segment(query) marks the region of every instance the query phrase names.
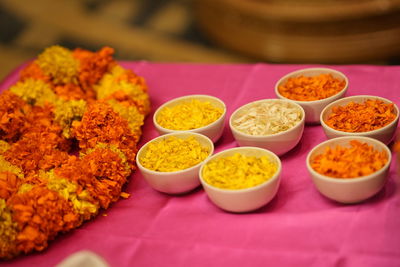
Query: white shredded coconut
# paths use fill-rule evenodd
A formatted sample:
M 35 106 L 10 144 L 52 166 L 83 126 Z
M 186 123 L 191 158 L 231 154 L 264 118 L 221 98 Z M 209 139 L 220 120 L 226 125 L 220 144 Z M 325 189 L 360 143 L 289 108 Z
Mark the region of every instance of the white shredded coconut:
M 278 100 L 270 100 L 266 101 L 260 101 L 246 107 L 237 114 L 236 118 L 232 121 L 232 125 L 239 131 L 251 135 L 270 135 L 285 131 L 293 127 L 301 121 L 302 117 L 302 113 L 299 108 L 290 102 Z

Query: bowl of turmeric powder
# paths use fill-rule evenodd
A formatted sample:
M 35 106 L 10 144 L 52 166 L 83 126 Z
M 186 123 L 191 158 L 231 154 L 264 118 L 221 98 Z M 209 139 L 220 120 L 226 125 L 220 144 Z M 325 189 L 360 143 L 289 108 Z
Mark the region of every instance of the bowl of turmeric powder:
M 164 134 L 185 131 L 199 133 L 205 135 L 215 142 L 221 137 L 224 129 L 224 123 L 226 112 L 226 106 L 222 100 L 216 97 L 209 95 L 187 95 L 170 100 L 159 107 L 155 112 L 153 118 L 153 122 L 157 130 L 160 134 Z
M 399 118 L 399 108 L 395 103 L 383 97 L 367 95 L 357 95 L 343 98 L 335 101 L 325 107 L 321 114 L 320 118 L 321 124 L 325 133 L 328 138 L 333 138 L 343 136 L 364 136 L 374 138 L 388 145 L 394 138 Z
M 137 165 L 144 178 L 151 187 L 156 190 L 164 193 L 173 194 L 181 194 L 186 193 L 194 189 L 200 185 L 199 176 L 199 170 L 202 163 L 213 154 L 214 148 L 213 142 L 207 137 L 200 134 L 188 132 L 183 132 L 179 133 L 173 133 L 160 136 L 151 140 L 142 146 L 138 152 L 136 158 Z
M 307 169 L 317 189 L 321 194 L 330 199 L 342 203 L 356 203 L 361 202 L 377 194 L 384 186 L 387 180 L 391 161 L 391 153 L 388 147 L 383 143 L 373 138 L 358 136 L 352 137 L 340 137 L 331 139 L 321 143 L 313 148 L 309 153 L 306 160 Z
M 253 211 L 262 207 L 270 202 L 275 196 L 279 188 L 280 183 L 282 166 L 279 157 L 271 151 L 256 147 L 237 147 L 222 151 L 208 158 L 202 165 L 200 169 L 199 175 L 201 183 L 209 199 L 218 207 L 226 211 L 238 213 Z
M 336 70 L 328 68 L 305 68 L 287 74 L 280 79 L 278 81 L 275 85 L 275 93 L 278 98 L 292 100 L 301 106 L 305 112 L 305 124 L 320 124 L 320 115 L 323 109 L 330 103 L 343 97 L 347 90 L 349 82 L 345 74 Z

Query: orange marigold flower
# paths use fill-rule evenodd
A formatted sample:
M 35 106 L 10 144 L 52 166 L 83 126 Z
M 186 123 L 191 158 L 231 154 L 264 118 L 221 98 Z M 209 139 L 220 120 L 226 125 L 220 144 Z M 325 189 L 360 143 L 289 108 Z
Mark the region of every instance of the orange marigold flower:
M 95 99 L 95 93 L 93 89 L 89 89 L 85 90 L 80 86 L 76 84 L 70 83 L 67 84 L 55 86 L 53 90 L 59 97 L 65 100 L 78 100 L 82 99 L 88 101 L 94 101 Z
M 91 193 L 91 195 L 98 199 L 102 208 L 108 208 L 109 204 L 119 199 L 122 186 L 125 184 L 130 173 L 130 170 L 125 168 L 125 166 L 122 160 L 118 154 L 108 149 L 102 148 L 97 148 L 84 157 L 81 162 L 82 169 L 85 170 L 89 177 L 92 177 L 91 181 L 86 185 L 86 189 Z
M 20 182 L 19 178 L 15 174 L 8 171 L 1 171 L 0 174 L 0 198 L 3 199 L 8 199 L 13 193 L 17 191 L 18 187 L 18 185 Z
M 79 142 L 79 147 L 85 151 L 90 148 L 94 148 L 97 143 L 103 143 L 116 145 L 126 156 L 131 167 L 134 168 L 135 157 L 137 150 L 136 144 L 140 137 L 132 133 L 129 128 L 128 121 L 124 119 L 118 114 L 114 112 L 111 106 L 102 102 L 97 102 L 90 106 L 80 122 L 73 122 L 73 134 Z
M 49 83 L 51 78 L 50 77 L 50 76 L 44 74 L 44 73 L 35 60 L 33 62 L 26 66 L 20 73 L 20 81 L 23 81 L 27 79 L 43 80 L 45 82 Z
M 38 172 L 39 169 L 46 170 L 59 166 L 68 159 L 68 153 L 58 149 L 60 144 L 64 139 L 55 133 L 42 131 L 44 132 L 33 132 L 27 133 L 19 140 L 10 147 L 4 154 L 6 160 L 22 169 L 25 175 L 29 174 L 33 172 Z
M 70 202 L 66 200 L 53 191 L 47 189 L 45 185 L 37 185 L 25 193 L 13 195 L 6 203 L 12 211 L 13 219 L 21 230 L 16 237 L 17 249 L 26 253 L 32 250 L 42 251 L 47 245 L 48 241 L 53 239 L 59 232 L 67 231 L 80 225 L 81 223 L 78 213 L 76 214 Z
M 82 49 L 75 49 L 73 52 L 73 56 L 78 59 L 80 63 L 79 72 L 79 80 L 80 84 L 84 90 L 92 90 L 93 85 L 97 83 L 109 69 L 113 64 L 115 64 L 113 59 L 114 49 L 109 47 L 103 47 L 102 49 L 95 53 Z
M 26 114 L 31 114 L 31 107 L 27 104 L 19 97 L 13 93 L 9 91 L 4 91 L 0 96 L 0 139 L 8 141 L 16 141 L 20 136 L 23 128 L 26 122 Z

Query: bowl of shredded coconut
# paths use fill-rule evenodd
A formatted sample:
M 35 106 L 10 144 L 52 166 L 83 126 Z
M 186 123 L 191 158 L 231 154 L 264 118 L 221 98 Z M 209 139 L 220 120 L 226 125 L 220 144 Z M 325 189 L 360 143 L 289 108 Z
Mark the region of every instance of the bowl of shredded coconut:
M 216 97 L 208 95 L 187 95 L 170 100 L 159 107 L 155 112 L 153 118 L 153 122 L 157 130 L 160 134 L 164 134 L 180 132 L 193 132 L 205 135 L 215 142 L 221 137 L 224 127 L 224 122 L 226 111 L 226 106 L 223 101 Z
M 267 149 L 279 155 L 286 153 L 297 145 L 301 138 L 303 133 L 305 121 L 305 113 L 302 107 L 293 101 L 281 99 L 263 99 L 246 104 L 240 107 L 232 113 L 229 122 L 230 127 L 234 137 L 239 146 L 253 146 Z

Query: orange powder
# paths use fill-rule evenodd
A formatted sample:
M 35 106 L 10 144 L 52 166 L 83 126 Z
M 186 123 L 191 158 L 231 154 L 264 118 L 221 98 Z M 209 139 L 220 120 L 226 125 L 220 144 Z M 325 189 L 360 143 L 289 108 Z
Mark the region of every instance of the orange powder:
M 357 103 L 351 102 L 344 106 L 333 107 L 332 112 L 328 117 L 325 123 L 333 129 L 346 132 L 365 132 L 375 130 L 384 127 L 396 118 L 394 106 L 392 103 L 388 104 L 380 100 L 375 100 L 369 99 L 362 103 Z
M 352 140 L 349 147 L 336 146 L 335 148 L 327 147 L 324 153 L 318 155 L 312 159 L 310 163 L 312 168 L 317 172 L 323 175 L 336 178 L 354 178 L 368 175 L 373 173 L 384 167 L 388 160 L 388 155 L 383 151 L 376 151 L 373 146 L 371 146 L 366 143 L 362 143 L 356 140 Z
M 300 76 L 288 79 L 286 83 L 280 86 L 279 86 L 278 90 L 281 95 L 287 98 L 292 100 L 303 101 L 312 101 L 327 98 L 334 95 L 343 90 L 346 84 L 344 80 L 340 80 L 334 77 L 330 74 L 320 74 L 320 75 L 308 77 L 306 76 Z

